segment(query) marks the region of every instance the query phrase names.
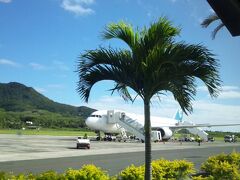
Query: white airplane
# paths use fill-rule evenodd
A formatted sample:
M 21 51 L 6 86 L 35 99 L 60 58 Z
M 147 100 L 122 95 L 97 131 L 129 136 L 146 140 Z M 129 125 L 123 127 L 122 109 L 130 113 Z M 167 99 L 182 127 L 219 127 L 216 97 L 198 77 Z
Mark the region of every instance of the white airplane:
M 124 134 L 124 132 L 129 132 L 134 135 L 140 139 L 144 140 L 144 116 L 125 112 L 117 110 L 100 110 L 92 113 L 85 121 L 87 126 L 91 129 L 97 131 L 101 131 L 108 135 L 113 134 L 120 134 L 118 133 Z M 183 115 L 182 111 L 178 110 L 173 118 L 167 118 L 161 117 L 151 116 L 151 126 L 154 133 L 155 131 L 156 136 L 158 140 L 169 140 L 172 136 L 174 131 L 178 129 L 188 129 L 191 133 L 199 136 L 207 142 L 208 135 L 205 131 L 200 128 L 201 127 L 224 126 L 231 126 L 240 125 L 240 124 L 217 124 L 213 125 L 207 124 L 195 124 L 192 122 L 186 121 L 182 121 Z

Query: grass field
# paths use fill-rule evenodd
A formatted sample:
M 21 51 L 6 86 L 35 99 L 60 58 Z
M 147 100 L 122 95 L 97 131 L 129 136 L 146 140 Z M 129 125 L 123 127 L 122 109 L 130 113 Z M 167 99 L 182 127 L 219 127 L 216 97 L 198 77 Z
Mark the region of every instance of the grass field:
M 0 134 L 10 134 L 27 135 L 42 135 L 59 136 L 83 136 L 86 134 L 89 136 L 93 136 L 97 135 L 94 133 L 96 132 L 83 130 L 77 129 L 53 129 L 41 128 L 40 130 L 34 129 L 27 129 L 23 130 L 15 129 L 0 129 Z M 219 137 L 213 136 L 214 137 L 216 141 L 223 141 L 224 139 L 224 137 L 222 136 Z M 183 134 L 181 134 L 175 133 L 173 137 L 178 139 L 179 138 L 183 136 Z M 102 135 L 103 137 L 103 134 Z
M 97 135 L 95 133 L 91 131 L 87 131 L 72 129 L 47 129 L 43 128 L 39 130 L 35 129 L 27 129 L 23 130 L 15 129 L 0 129 L 0 134 L 10 134 L 33 135 L 42 135 L 59 136 L 84 136 L 86 133 L 89 136 L 93 136 Z
M 182 137 L 189 136 L 190 136 L 190 134 L 186 135 L 187 134 L 183 134 L 175 133 L 173 136 L 173 137 L 178 139 Z M 224 135 L 220 135 L 220 134 L 217 136 L 211 136 L 214 137 L 215 140 L 218 141 L 224 141 Z M 191 137 L 195 137 L 197 136 L 191 135 Z

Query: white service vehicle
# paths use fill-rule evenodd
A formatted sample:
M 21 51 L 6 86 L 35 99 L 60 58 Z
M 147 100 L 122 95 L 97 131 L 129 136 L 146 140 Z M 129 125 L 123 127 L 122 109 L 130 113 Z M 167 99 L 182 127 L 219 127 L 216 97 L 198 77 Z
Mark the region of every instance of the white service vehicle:
M 76 147 L 77 149 L 81 148 L 85 148 L 90 149 L 90 140 L 88 139 L 83 139 L 80 137 L 77 138 Z

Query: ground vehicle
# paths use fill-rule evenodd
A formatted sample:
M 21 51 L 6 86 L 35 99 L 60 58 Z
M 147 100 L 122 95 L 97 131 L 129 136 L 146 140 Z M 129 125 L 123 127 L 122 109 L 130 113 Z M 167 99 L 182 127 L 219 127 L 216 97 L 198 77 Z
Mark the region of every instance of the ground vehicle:
M 194 137 L 181 137 L 177 140 L 179 141 L 182 142 L 186 141 L 184 142 L 192 142 L 196 141 Z
M 90 149 L 90 140 L 88 139 L 83 139 L 80 137 L 77 138 L 76 147 L 77 149 L 81 148 L 85 148 Z
M 237 137 L 234 135 L 227 135 L 225 136 L 224 137 L 224 141 L 227 142 L 237 142 Z
M 189 137 L 185 138 L 185 141 L 192 142 L 196 141 L 195 140 L 195 138 L 193 137 Z
M 215 138 L 210 136 L 208 138 L 208 142 L 214 142 L 215 140 Z

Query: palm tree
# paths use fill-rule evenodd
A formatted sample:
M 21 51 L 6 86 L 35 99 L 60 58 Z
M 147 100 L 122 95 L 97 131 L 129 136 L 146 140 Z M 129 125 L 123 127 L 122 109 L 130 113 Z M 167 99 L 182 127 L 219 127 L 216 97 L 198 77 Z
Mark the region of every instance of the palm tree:
M 112 80 L 115 84 L 111 92 L 117 91 L 125 100 L 134 101 L 129 92 L 129 88 L 133 90 L 142 98 L 144 103 L 144 115 L 145 119 L 144 123 L 145 137 L 145 180 L 151 179 L 151 132 L 150 109 L 151 98 L 155 95 L 159 96 L 167 91 L 171 92 L 185 113 L 192 112 L 192 106 L 191 102 L 196 94 L 196 79 L 202 80 L 207 87 L 210 94 L 213 97 L 217 96 L 220 86 L 220 82 L 218 71 L 218 63 L 208 49 L 201 45 L 193 45 L 182 42 L 178 43 L 174 41 L 174 37 L 180 34 L 180 29 L 173 27 L 171 23 L 165 18 L 161 18 L 156 22 L 151 24 L 149 28 L 144 27 L 142 31 L 138 30 L 134 31 L 132 26 L 123 22 L 109 24 L 102 33 L 103 39 L 120 39 L 128 45 L 129 49 L 116 49 L 109 47 L 108 48 L 100 47 L 94 50 L 89 50 L 82 54 L 79 59 L 77 71 L 79 76 L 78 89 L 79 96 L 86 102 L 88 102 L 91 90 L 94 84 L 104 80 Z
M 225 26 L 218 16 L 216 15 L 218 14 L 214 13 L 210 15 L 205 19 L 203 21 L 201 24 L 202 27 L 206 28 L 211 24 L 214 22 L 219 21 L 220 21 L 217 27 L 213 30 L 212 35 L 212 39 L 215 39 L 216 35 L 220 29 L 221 29 Z

